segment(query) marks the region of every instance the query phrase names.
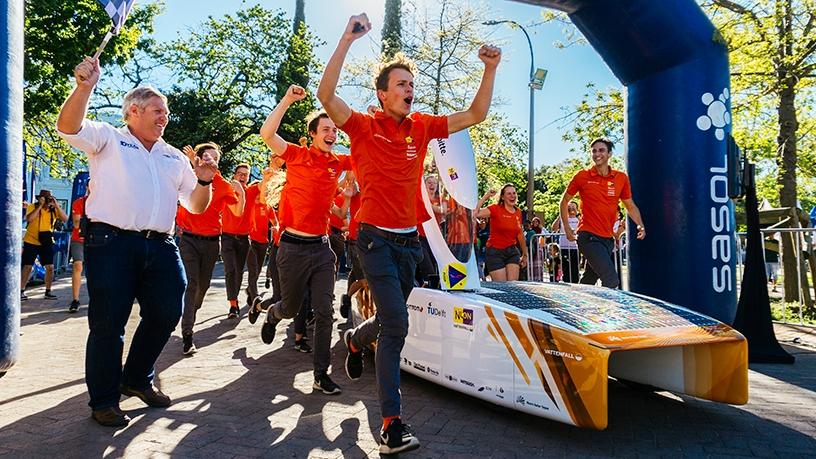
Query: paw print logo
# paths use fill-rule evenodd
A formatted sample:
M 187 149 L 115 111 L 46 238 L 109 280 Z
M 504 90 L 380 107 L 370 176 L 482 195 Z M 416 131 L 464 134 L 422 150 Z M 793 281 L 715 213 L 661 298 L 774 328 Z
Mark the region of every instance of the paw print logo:
M 711 93 L 704 93 L 701 98 L 702 103 L 707 106 L 707 113 L 699 117 L 696 122 L 698 128 L 702 131 L 707 131 L 713 127 L 715 136 L 718 140 L 722 140 L 726 137 L 724 127 L 731 123 L 731 117 L 725 102 L 729 99 L 729 90 L 725 87 L 717 100 Z

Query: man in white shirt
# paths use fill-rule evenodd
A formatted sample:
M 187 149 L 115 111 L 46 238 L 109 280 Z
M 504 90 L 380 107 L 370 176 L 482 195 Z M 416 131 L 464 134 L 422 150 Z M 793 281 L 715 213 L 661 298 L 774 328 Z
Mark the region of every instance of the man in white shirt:
M 89 301 L 88 318 L 90 330 L 86 350 L 86 379 L 93 419 L 105 426 L 126 426 L 130 419 L 119 407 L 120 395 L 136 396 L 150 406 L 167 407 L 172 401 L 152 385 L 154 364 L 181 317 L 186 280 L 178 250 L 171 235 L 178 201 L 193 213 L 203 213 L 211 198 L 211 184 L 217 166 L 212 157 L 197 158 L 193 170 L 186 156 L 160 139 L 169 120 L 165 96 L 150 87 L 135 88 L 124 97 L 122 109 L 126 125 L 118 129 L 109 124 L 85 120 L 89 98 L 100 76 L 99 61 L 87 58 L 74 69 L 77 85 L 62 107 L 57 122 L 58 132 L 69 144 L 87 153 L 94 192 L 86 201 L 86 214 L 90 222 L 85 233 L 85 264 Z M 122 362 L 125 327 L 135 299 L 139 300 L 141 321 L 135 332 L 124 368 Z

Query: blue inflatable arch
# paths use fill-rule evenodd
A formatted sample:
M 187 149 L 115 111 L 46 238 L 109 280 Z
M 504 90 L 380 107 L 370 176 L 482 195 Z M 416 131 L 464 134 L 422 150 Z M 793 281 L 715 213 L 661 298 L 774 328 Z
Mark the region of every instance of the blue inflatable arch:
M 0 27 L 7 32 L 0 37 L 0 54 L 6 58 L 0 62 L 0 89 L 2 96 L 0 103 L 0 165 L 3 169 L 0 179 L 0 190 L 2 201 L 0 220 L 4 237 L 0 238 L 0 253 L 4 253 L 2 262 L 4 274 L 0 286 L 0 377 L 14 364 L 19 345 L 20 309 L 20 254 L 22 243 L 21 231 L 22 225 L 21 205 L 22 199 L 22 156 L 23 80 L 23 0 L 0 0 Z
M 526 3 L 563 10 L 583 34 L 626 88 L 625 141 L 622 150 L 627 155 L 627 171 L 630 176 L 634 197 L 641 211 L 648 233 L 643 242 L 629 238 L 629 284 L 631 290 L 685 306 L 729 324 L 733 322 L 736 310 L 736 250 L 734 213 L 727 189 L 726 140 L 731 131 L 728 57 L 726 46 L 720 34 L 694 0 L 516 0 Z

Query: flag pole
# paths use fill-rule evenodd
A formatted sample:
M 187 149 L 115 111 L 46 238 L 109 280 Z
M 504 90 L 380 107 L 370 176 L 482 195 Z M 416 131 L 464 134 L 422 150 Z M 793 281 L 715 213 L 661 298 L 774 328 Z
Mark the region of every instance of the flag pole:
M 113 28 L 111 28 L 107 33 L 104 38 L 102 42 L 97 49 L 93 57 L 94 60 L 98 59 L 101 54 L 114 34 L 113 32 Z

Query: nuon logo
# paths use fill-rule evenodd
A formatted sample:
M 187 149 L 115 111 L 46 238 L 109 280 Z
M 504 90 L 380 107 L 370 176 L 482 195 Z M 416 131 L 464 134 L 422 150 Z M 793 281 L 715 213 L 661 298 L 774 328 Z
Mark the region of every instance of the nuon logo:
M 731 117 L 727 107 L 726 103 L 730 96 L 728 88 L 724 88 L 718 99 L 715 100 L 714 96 L 710 93 L 704 93 L 701 98 L 702 103 L 707 106 L 707 113 L 699 117 L 696 122 L 697 127 L 702 131 L 707 131 L 713 127 L 715 136 L 719 140 L 724 140 L 725 136 L 725 132 L 724 127 L 731 123 Z

